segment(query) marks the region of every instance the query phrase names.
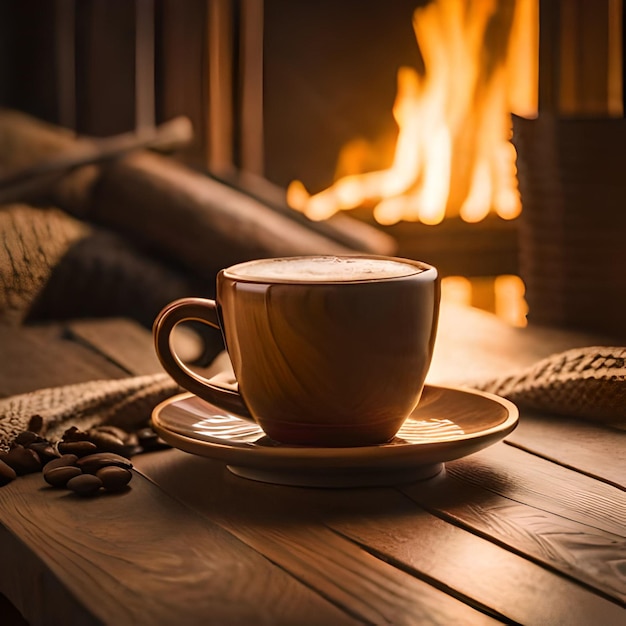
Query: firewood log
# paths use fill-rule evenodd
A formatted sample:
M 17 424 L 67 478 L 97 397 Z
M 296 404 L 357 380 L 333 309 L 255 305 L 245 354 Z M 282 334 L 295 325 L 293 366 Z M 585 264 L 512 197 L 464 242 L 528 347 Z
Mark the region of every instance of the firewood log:
M 174 260 L 202 278 L 212 279 L 219 268 L 250 258 L 310 254 L 336 254 L 362 252 L 388 254 L 394 251 L 394 240 L 376 229 L 346 216 L 340 216 L 336 228 L 331 221 L 318 224 L 300 216 L 289 216 L 284 209 L 165 157 L 144 150 L 100 164 L 76 167 L 45 189 L 36 188 L 36 199 L 53 203 L 74 215 L 115 230 L 166 259 Z M 76 139 L 68 132 L 13 111 L 3 111 L 0 115 L 0 173 L 9 179 L 24 181 L 19 172 L 20 168 L 46 170 L 45 160 L 63 160 L 59 155 L 76 149 Z M 93 153 L 88 151 L 90 164 L 95 161 Z

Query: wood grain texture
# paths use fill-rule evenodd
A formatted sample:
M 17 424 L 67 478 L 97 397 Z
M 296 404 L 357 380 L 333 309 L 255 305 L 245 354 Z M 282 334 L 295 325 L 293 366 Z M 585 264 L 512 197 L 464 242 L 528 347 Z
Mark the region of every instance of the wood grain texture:
M 213 281 L 217 270 L 241 261 L 257 258 L 311 254 L 334 254 L 349 253 L 351 249 L 316 232 L 311 228 L 286 218 L 259 201 L 200 173 L 165 158 L 145 152 L 133 155 L 110 164 L 103 169 L 96 193 L 92 195 L 88 215 L 90 219 L 123 233 L 131 240 L 158 250 L 163 257 L 172 258 L 201 278 Z
M 622 489 L 626 489 L 626 432 L 606 426 L 601 426 L 579 420 L 535 414 L 524 411 L 523 418 L 514 432 L 506 438 L 508 443 L 559 464 L 571 468 Z
M 592 623 L 619 624 L 624 616 L 622 608 L 544 567 L 482 537 L 432 515 L 394 489 L 309 492 L 301 498 L 313 502 L 318 513 L 330 528 L 357 543 L 380 558 L 461 598 L 470 605 L 486 607 L 509 622 L 524 624 L 562 624 L 586 626 Z
M 154 351 L 152 336 L 150 331 L 132 320 L 121 318 L 108 318 L 101 320 L 92 319 L 71 321 L 67 323 L 68 332 L 72 338 L 89 346 L 95 351 L 132 375 L 140 375 L 157 373 L 163 371 Z
M 585 585 L 608 598 L 623 605 L 626 598 L 626 577 L 619 567 L 626 557 L 624 492 L 506 445 L 500 444 L 481 452 L 449 464 L 445 475 L 427 484 L 413 485 L 402 489 L 409 497 L 443 518 L 488 538 Z
M 134 3 L 111 3 L 104 0 L 90 0 L 76 4 L 76 121 L 78 133 L 104 136 L 134 129 L 136 120 L 135 111 L 135 45 L 136 20 Z
M 212 521 L 216 522 L 267 558 L 363 623 L 382 624 L 409 624 L 492 623 L 493 619 L 423 581 L 375 557 L 365 550 L 321 525 L 307 504 L 305 495 L 298 499 L 296 507 L 290 497 L 295 493 L 308 494 L 309 490 L 287 488 L 253 482 L 233 476 L 220 463 L 174 451 L 137 458 L 137 467 L 167 493 L 179 499 Z
M 24 477 L 0 489 L 0 589 L 34 625 L 49 624 L 51 607 L 59 624 L 152 623 L 289 624 L 414 623 L 469 624 L 498 621 L 528 624 L 623 624 L 626 496 L 622 486 L 623 443 L 613 430 L 578 422 L 523 415 L 520 427 L 508 438 L 513 445 L 501 444 L 450 464 L 438 479 L 397 489 L 339 490 L 302 489 L 260 484 L 233 476 L 219 463 L 173 450 L 136 457 L 136 466 L 152 483 L 135 474 L 129 493 L 81 501 L 42 486 L 41 476 Z M 35 388 L 98 378 L 126 376 L 132 359 L 124 361 L 124 346 L 106 340 L 116 333 L 116 323 L 103 323 L 101 331 L 89 322 L 67 335 L 64 325 L 0 330 L 0 390 Z M 553 347 L 533 332 L 498 336 L 485 318 L 478 325 L 490 337 L 485 350 L 465 322 L 470 315 L 444 319 L 443 338 L 465 364 L 475 348 L 478 362 L 519 364 Z M 555 334 L 555 341 L 566 348 L 567 336 Z M 523 352 L 525 337 L 529 337 L 529 352 Z
M 17 328 L 0 325 L 0 397 L 7 397 L 45 388 L 106 378 L 114 379 L 126 376 L 127 372 L 95 352 L 89 347 L 66 338 L 63 324 L 48 324 L 30 327 L 24 326 Z
M 220 528 L 174 500 L 141 476 L 135 476 L 128 492 L 86 500 L 45 487 L 40 474 L 23 477 L 0 490 L 0 546 L 15 568 L 19 562 L 19 582 L 7 590 L 10 599 L 32 625 L 105 623 L 110 624 L 283 624 L 356 623 L 351 618 Z M 63 606 L 64 613 L 58 622 L 47 611 Z M 66 592 L 60 601 L 54 596 L 60 587 Z M 3 566 L 3 579 L 13 573 Z

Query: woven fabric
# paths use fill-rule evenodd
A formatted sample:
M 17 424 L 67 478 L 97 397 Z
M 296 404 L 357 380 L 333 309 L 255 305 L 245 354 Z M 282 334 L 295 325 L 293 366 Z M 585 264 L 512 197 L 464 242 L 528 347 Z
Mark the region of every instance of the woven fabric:
M 471 386 L 508 398 L 519 405 L 547 412 L 589 419 L 626 428 L 626 347 L 588 347 L 557 354 L 545 359 L 523 372 L 486 381 L 478 381 Z M 103 380 L 41 390 L 0 400 L 0 447 L 5 449 L 16 435 L 27 428 L 33 416 L 40 415 L 44 425 L 44 434 L 51 439 L 59 438 L 70 425 L 86 429 L 99 424 L 112 424 L 130 431 L 147 424 L 152 410 L 158 403 L 182 391 L 166 373 L 118 380 Z
M 113 380 L 103 380 L 45 389 L 11 397 L 0 400 L 0 449 L 5 449 L 18 433 L 27 429 L 33 416 L 41 416 L 43 423 L 42 433 L 52 440 L 59 439 L 65 430 L 71 426 L 87 429 L 99 424 L 110 424 L 131 431 L 148 423 L 152 409 L 160 402 L 182 391 L 166 373 Z
M 603 422 L 622 427 L 626 426 L 626 348 L 601 346 L 572 349 L 549 357 L 520 373 L 476 383 L 477 388 L 505 397 L 523 407 Z

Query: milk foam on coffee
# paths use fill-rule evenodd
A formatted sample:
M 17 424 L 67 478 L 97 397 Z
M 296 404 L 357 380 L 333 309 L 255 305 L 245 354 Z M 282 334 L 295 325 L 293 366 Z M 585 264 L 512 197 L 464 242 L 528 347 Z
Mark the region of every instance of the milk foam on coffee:
M 241 264 L 230 268 L 227 273 L 239 278 L 262 281 L 339 282 L 352 282 L 398 278 L 417 274 L 423 271 L 420 267 L 399 261 L 388 259 L 357 257 L 320 256 L 318 257 L 298 257 L 260 260 Z

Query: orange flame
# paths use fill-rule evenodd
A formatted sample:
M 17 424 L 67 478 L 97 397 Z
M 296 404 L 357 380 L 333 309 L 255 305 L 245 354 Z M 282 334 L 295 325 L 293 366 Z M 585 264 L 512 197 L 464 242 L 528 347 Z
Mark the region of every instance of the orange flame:
M 311 196 L 300 181 L 293 181 L 287 191 L 288 204 L 314 220 L 326 219 L 338 211 L 374 204 L 374 218 L 381 224 L 392 224 L 402 220 L 436 224 L 450 214 L 458 214 L 468 222 L 480 222 L 492 209 L 505 220 L 516 217 L 521 209 L 516 179 L 515 151 L 509 140 L 511 131 L 510 111 L 525 115 L 536 115 L 537 88 L 536 71 L 537 60 L 538 0 L 482 0 L 470 3 L 459 0 L 436 0 L 414 12 L 413 27 L 426 69 L 422 75 L 413 68 L 403 67 L 398 71 L 398 88 L 393 110 L 398 132 L 393 161 L 390 168 L 345 176 L 323 191 Z M 495 38 L 489 62 L 485 61 L 487 30 L 495 22 L 501 22 L 505 37 Z

